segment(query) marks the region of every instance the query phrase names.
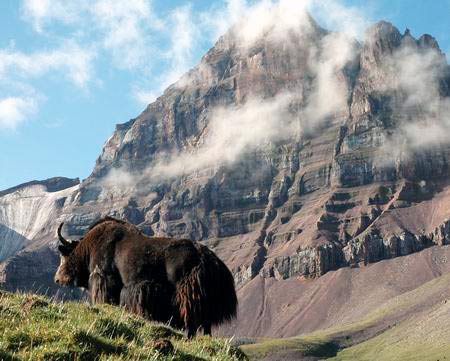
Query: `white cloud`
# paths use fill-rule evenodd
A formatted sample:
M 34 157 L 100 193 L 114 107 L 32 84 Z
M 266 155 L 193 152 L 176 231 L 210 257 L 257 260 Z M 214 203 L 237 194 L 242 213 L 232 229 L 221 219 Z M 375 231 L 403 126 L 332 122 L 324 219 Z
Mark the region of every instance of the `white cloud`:
M 149 62 L 150 53 L 152 49 L 152 31 L 164 29 L 164 22 L 156 17 L 151 5 L 151 1 L 145 0 L 97 0 L 93 1 L 83 0 L 25 0 L 22 7 L 23 18 L 32 23 L 35 30 L 41 33 L 45 31 L 51 24 L 60 23 L 71 26 L 72 33 L 88 44 L 96 43 L 103 49 L 111 52 L 114 62 L 118 67 L 128 69 L 143 66 Z
M 134 99 L 143 106 L 146 106 L 156 100 L 159 94 L 155 92 L 147 91 L 139 89 L 135 89 L 133 92 Z
M 295 1 L 291 0 L 264 0 L 253 2 L 242 0 L 228 0 L 205 11 L 195 12 L 190 4 L 178 7 L 164 16 L 156 14 L 150 0 L 52 0 L 23 0 L 23 16 L 34 25 L 37 30 L 41 31 L 53 23 L 59 22 L 73 27 L 81 38 L 88 43 L 100 45 L 95 51 L 107 50 L 111 54 L 115 65 L 120 68 L 145 70 L 143 76 L 150 78 L 152 83 L 141 84 L 138 91 L 134 91 L 135 99 L 140 103 L 155 97 L 148 97 L 149 94 L 161 95 L 166 87 L 178 81 L 184 73 L 199 61 L 195 57 L 202 45 L 216 39 L 234 25 L 235 36 L 242 46 L 251 46 L 254 41 L 269 33 L 273 40 L 282 40 L 288 32 L 304 33 L 310 29 L 311 25 L 307 10 L 323 15 L 323 20 L 329 24 L 335 26 L 351 35 L 357 33 L 366 21 L 358 10 L 342 5 L 339 0 L 324 0 L 319 2 L 312 0 Z M 162 72 L 151 74 L 147 71 L 153 67 L 157 69 L 166 68 Z M 184 85 L 182 80 L 178 85 Z
M 249 5 L 248 5 L 246 0 L 226 0 L 224 6 L 214 6 L 208 11 L 201 12 L 199 15 L 198 23 L 201 24 L 203 36 L 208 36 L 210 41 L 217 41 L 217 39 L 228 31 L 232 25 L 236 24 L 245 15 L 248 10 Z
M 242 155 L 264 146 L 271 142 L 276 142 L 300 134 L 302 130 L 299 117 L 291 112 L 290 106 L 295 100 L 295 94 L 285 93 L 269 99 L 261 99 L 257 97 L 250 98 L 245 104 L 239 106 L 217 107 L 211 110 L 208 125 L 201 138 L 197 140 L 196 146 L 179 153 L 160 154 L 152 165 L 138 175 L 130 172 L 124 168 L 111 170 L 103 181 L 106 186 L 123 188 L 134 187 L 144 180 L 155 182 L 187 174 L 212 167 L 218 167 L 231 164 L 239 160 Z
M 25 121 L 37 111 L 37 101 L 32 98 L 8 97 L 6 98 L 0 99 L 0 129 L 4 128 L 9 129 L 14 129 L 18 126 Z
M 262 0 L 254 2 L 249 2 L 245 0 L 227 0 L 224 7 L 214 8 L 210 11 L 200 14 L 202 27 L 207 29 L 206 34 L 211 34 L 214 40 L 225 33 L 230 27 L 234 26 L 234 32 L 241 45 L 250 47 L 259 39 L 267 34 L 275 40 L 284 40 L 286 35 L 293 32 L 298 35 L 309 31 L 311 26 L 309 13 L 313 15 L 325 28 L 345 33 L 349 37 L 360 38 L 370 22 L 367 15 L 360 8 L 348 6 L 339 0 L 304 0 L 300 1 L 292 0 Z
M 243 106 L 220 107 L 213 109 L 207 129 L 202 139 L 198 140 L 197 147 L 191 152 L 187 151 L 180 154 L 172 155 L 160 160 L 152 166 L 150 172 L 152 177 L 160 177 L 165 178 L 188 174 L 194 171 L 214 166 L 214 167 L 233 163 L 246 152 L 262 147 L 268 143 L 280 140 L 300 132 L 300 122 L 288 109 L 294 97 L 292 94 L 286 93 L 270 99 L 251 98 Z
M 64 23 L 69 24 L 76 22 L 79 18 L 79 11 L 88 3 L 84 0 L 75 1 L 67 0 L 24 0 L 22 7 L 22 15 L 24 19 L 30 21 L 37 32 L 42 33 L 45 25 L 54 20 L 57 20 Z
M 169 46 L 167 50 L 162 52 L 162 57 L 167 63 L 166 67 L 167 69 L 151 80 L 158 85 L 153 85 L 151 90 L 134 90 L 134 98 L 141 104 L 146 105 L 155 100 L 170 85 L 178 82 L 178 86 L 185 85 L 188 79 L 182 76 L 199 60 L 194 58 L 194 52 L 202 39 L 201 26 L 195 23 L 195 15 L 190 4 L 173 9 L 166 21 L 166 28 L 171 29 L 169 36 Z
M 312 0 L 297 1 L 287 0 L 281 0 L 277 1 L 269 0 L 263 0 L 255 2 L 251 4 L 244 0 L 227 0 L 225 7 L 214 8 L 210 11 L 206 12 L 200 14 L 200 19 L 203 27 L 207 29 L 205 33 L 211 36 L 215 40 L 231 28 L 234 35 L 240 46 L 245 47 L 250 47 L 258 40 L 268 35 L 274 40 L 282 40 L 289 31 L 304 32 L 309 28 L 310 24 L 307 11 Z
M 308 0 L 309 4 L 308 9 L 313 15 L 316 20 L 321 23 L 324 28 L 343 33 L 349 37 L 358 39 L 363 35 L 365 30 L 371 23 L 369 10 L 367 6 L 363 8 L 359 8 L 345 4 L 341 1 L 337 0 L 319 0 L 321 1 Z
M 319 49 L 315 49 L 309 61 L 312 72 L 315 77 L 314 85 L 306 106 L 303 112 L 305 120 L 313 127 L 318 123 L 335 114 L 345 112 L 347 106 L 349 90 L 344 77 L 342 75 L 342 70 L 357 53 L 356 43 L 345 35 L 337 33 L 330 33 L 322 38 L 319 44 Z
M 398 78 L 398 87 L 406 93 L 405 107 L 417 105 L 426 106 L 428 110 L 436 104 L 433 103 L 439 99 L 439 81 L 443 74 L 445 64 L 441 55 L 435 49 L 423 50 L 411 47 L 406 47 L 394 54 L 390 65 L 393 72 L 393 76 Z
M 190 5 L 186 5 L 175 9 L 172 13 L 170 17 L 172 31 L 170 35 L 170 48 L 166 55 L 171 64 L 170 67 L 170 71 L 166 76 L 165 82 L 167 86 L 177 81 L 187 70 L 192 65 L 193 57 L 193 51 L 200 35 L 200 31 L 194 23 L 194 16 Z
M 13 75 L 23 77 L 39 77 L 55 71 L 60 71 L 79 87 L 84 87 L 91 80 L 92 74 L 92 64 L 95 54 L 90 50 L 82 48 L 77 44 L 73 42 L 67 42 L 60 48 L 48 51 L 42 51 L 31 54 L 26 54 L 13 48 L 11 49 L 0 50 L 0 79 L 9 78 Z
M 150 52 L 152 48 L 151 39 L 151 32 L 155 30 L 161 30 L 164 26 L 163 22 L 156 17 L 151 7 L 151 2 L 144 0 L 99 0 L 91 3 L 88 7 L 88 12 L 91 17 L 91 26 L 96 27 L 100 30 L 104 48 L 111 51 L 117 64 L 122 67 L 127 68 L 132 68 L 149 62 Z
M 386 68 L 389 78 L 393 80 L 391 85 L 381 91 L 388 92 L 396 91 L 402 95 L 398 110 L 403 117 L 400 126 L 401 135 L 405 142 L 408 150 L 416 150 L 450 142 L 450 99 L 440 95 L 440 83 L 446 71 L 447 63 L 443 55 L 435 49 L 420 49 L 414 46 L 407 46 L 397 52 L 387 61 Z M 401 142 L 394 141 L 393 147 Z

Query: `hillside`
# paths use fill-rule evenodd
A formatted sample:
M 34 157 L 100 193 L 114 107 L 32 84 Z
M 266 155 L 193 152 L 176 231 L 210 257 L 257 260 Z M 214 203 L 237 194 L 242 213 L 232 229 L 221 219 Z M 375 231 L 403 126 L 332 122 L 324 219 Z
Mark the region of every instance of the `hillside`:
M 246 359 L 244 355 L 227 340 L 208 337 L 198 337 L 191 341 L 186 339 L 182 334 L 164 325 L 149 323 L 140 318 L 132 316 L 117 307 L 103 305 L 94 307 L 81 303 L 54 303 L 48 298 L 31 295 L 21 295 L 0 292 L 0 360 L 9 361 L 32 360 L 62 360 L 198 360 L 237 361 Z
M 264 342 L 242 346 L 243 351 L 247 353 L 251 360 L 298 360 L 304 357 L 308 360 L 323 359 L 338 361 L 380 361 L 384 360 L 397 361 L 427 361 L 446 360 L 450 359 L 450 330 L 448 326 L 450 322 L 450 272 L 439 277 L 401 295 L 395 297 L 361 316 L 357 322 L 341 322 L 334 327 L 297 337 L 282 339 L 265 340 Z M 370 296 L 366 295 L 368 302 L 370 302 Z M 347 307 L 348 313 L 352 310 Z
M 378 361 L 386 360 L 395 361 L 433 361 L 450 359 L 450 330 L 448 326 L 450 319 L 450 273 L 446 273 L 412 290 L 397 296 L 361 316 L 356 322 L 344 321 L 335 326 L 294 337 L 279 339 L 241 338 L 225 339 L 200 336 L 189 342 L 181 333 L 161 324 L 153 324 L 113 306 L 103 305 L 91 306 L 84 303 L 55 303 L 46 297 L 22 294 L 0 293 L 0 359 L 7 361 L 34 360 L 211 360 L 219 361 L 258 360 L 287 360 Z M 173 350 L 168 350 L 167 339 L 174 346 Z M 231 344 L 241 344 L 239 349 Z
M 281 281 L 257 277 L 239 290 L 239 318 L 221 329 L 221 333 L 229 336 L 234 335 L 238 337 L 290 337 L 326 329 L 340 327 L 340 325 L 358 322 L 381 307 L 387 307 L 396 299 L 450 274 L 450 245 L 441 247 L 433 247 L 411 255 L 396 258 L 357 268 L 344 268 L 330 272 L 318 279 L 293 278 Z M 413 316 L 414 312 L 403 313 L 392 310 L 392 315 L 378 326 L 383 330 L 394 325 L 401 320 L 405 320 Z M 429 308 L 449 298 L 449 288 L 437 293 L 422 294 Z

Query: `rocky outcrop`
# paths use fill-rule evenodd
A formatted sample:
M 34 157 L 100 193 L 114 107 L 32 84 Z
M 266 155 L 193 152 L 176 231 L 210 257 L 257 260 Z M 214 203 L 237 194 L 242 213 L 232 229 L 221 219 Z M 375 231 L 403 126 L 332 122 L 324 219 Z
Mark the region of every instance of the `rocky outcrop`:
M 76 187 L 52 193 L 47 189 L 43 199 L 60 207 L 54 213 L 41 216 L 49 231 L 54 231 L 57 219 L 66 219 L 68 234 L 79 237 L 96 218 L 108 214 L 128 219 L 148 234 L 190 238 L 208 244 L 224 259 L 234 272 L 237 283 L 241 286 L 258 276 L 268 278 L 317 277 L 344 266 L 356 266 L 412 253 L 435 244 L 443 245 L 449 243 L 450 166 L 450 146 L 444 142 L 419 149 L 404 141 L 405 124 L 415 122 L 425 111 L 422 106 L 411 105 L 393 62 L 406 49 L 416 54 L 432 54 L 442 70 L 437 97 L 444 99 L 450 98 L 450 71 L 436 41 L 427 34 L 416 40 L 408 31 L 402 35 L 392 24 L 381 22 L 370 28 L 363 43 L 350 42 L 351 55 L 343 63 L 332 60 L 336 53 L 326 47 L 338 34 L 329 33 L 310 20 L 306 28 L 276 41 L 267 33 L 249 46 L 243 46 L 233 30 L 223 36 L 194 69 L 169 88 L 138 117 L 116 127 L 116 131 L 106 143 L 91 176 Z M 278 136 L 264 137 L 251 127 L 241 128 L 252 137 L 261 137 L 259 144 L 245 143 L 240 154 L 225 154 L 239 133 L 219 151 L 202 153 L 217 132 L 217 108 L 230 118 L 230 127 L 244 127 L 245 119 L 235 124 L 232 118 L 247 110 L 248 104 L 257 104 L 256 108 L 276 109 L 278 124 L 270 129 Z M 329 72 L 348 96 L 319 118 L 317 107 L 328 108 L 334 94 L 323 105 L 317 91 L 320 79 L 319 65 Z M 27 240 L 6 236 L 7 244 L 21 245 L 6 252 L 3 258 L 14 254 L 33 240 L 48 244 L 51 238 L 48 234 L 23 231 L 18 225 L 4 225 Z M 7 191 L 0 199 L 6 207 L 21 197 Z M 10 219 L 21 218 L 8 211 Z M 281 111 L 282 98 L 287 104 Z

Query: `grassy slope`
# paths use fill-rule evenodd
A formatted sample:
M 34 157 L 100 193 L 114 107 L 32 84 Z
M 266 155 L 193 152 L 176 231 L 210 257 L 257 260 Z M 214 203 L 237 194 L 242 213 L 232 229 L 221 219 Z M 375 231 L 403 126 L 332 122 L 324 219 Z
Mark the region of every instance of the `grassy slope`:
M 446 274 L 410 292 L 406 293 L 391 300 L 358 322 L 318 332 L 311 335 L 284 339 L 266 340 L 256 344 L 242 346 L 243 351 L 252 359 L 256 360 L 272 355 L 294 354 L 338 361 L 356 360 L 363 361 L 388 360 L 392 361 L 399 360 L 423 361 L 450 360 L 450 301 L 447 302 L 448 289 L 450 288 L 450 274 Z M 430 298 L 437 301 L 430 303 Z
M 94 307 L 84 304 L 74 303 L 56 304 L 43 297 L 4 293 L 0 293 L 0 360 L 163 360 L 239 360 L 245 358 L 239 349 L 232 347 L 227 340 L 208 337 L 198 337 L 190 342 L 180 333 L 164 325 L 147 322 L 140 318 L 131 315 L 116 307 L 104 305 Z M 170 339 L 175 351 L 165 356 L 154 349 L 155 343 L 161 339 Z

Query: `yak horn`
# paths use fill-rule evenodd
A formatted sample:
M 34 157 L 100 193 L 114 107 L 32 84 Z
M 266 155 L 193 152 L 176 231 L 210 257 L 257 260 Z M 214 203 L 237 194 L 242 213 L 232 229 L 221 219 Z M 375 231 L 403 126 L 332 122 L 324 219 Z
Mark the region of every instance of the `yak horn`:
M 59 226 L 57 232 L 58 237 L 60 241 L 64 246 L 68 247 L 72 246 L 72 243 L 64 238 L 61 233 L 61 230 L 64 224 L 64 222 L 62 222 Z

